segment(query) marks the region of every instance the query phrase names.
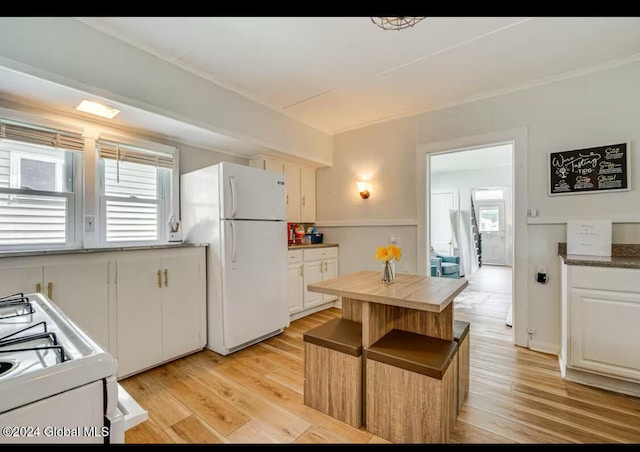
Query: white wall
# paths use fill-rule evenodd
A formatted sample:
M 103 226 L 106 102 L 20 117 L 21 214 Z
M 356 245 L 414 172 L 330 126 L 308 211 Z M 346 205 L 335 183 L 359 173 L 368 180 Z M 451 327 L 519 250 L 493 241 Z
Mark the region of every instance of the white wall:
M 459 191 L 460 198 L 459 203 L 462 218 L 468 223 L 466 229 L 470 231 L 469 223 L 471 212 L 471 190 L 476 188 L 506 186 L 511 187 L 511 173 L 512 169 L 509 165 L 504 167 L 487 168 L 472 170 L 439 172 L 431 174 L 431 192 Z M 512 265 L 511 252 L 512 212 L 510 191 L 505 202 L 504 218 L 505 222 L 505 265 Z M 473 256 L 471 246 L 472 240 L 465 236 L 466 240 L 461 244 L 465 246 L 464 254 L 466 258 L 464 263 L 465 275 L 470 276 L 478 266 L 473 264 L 471 257 Z
M 381 238 L 375 226 L 365 226 L 372 219 L 385 219 L 389 226 L 387 232 L 399 230 L 393 223 L 416 218 L 416 152 L 418 145 L 526 127 L 528 139 L 527 148 L 527 208 L 537 208 L 540 216 L 536 221 L 546 221 L 553 224 L 531 224 L 527 225 L 528 257 L 526 268 L 516 268 L 517 272 L 526 272 L 527 287 L 528 327 L 536 329 L 530 347 L 556 353 L 560 342 L 560 290 L 557 242 L 565 240 L 567 218 L 613 218 L 613 238 L 615 242 L 640 243 L 640 224 L 619 224 L 622 220 L 631 218 L 639 222 L 640 191 L 634 186 L 640 179 L 640 166 L 636 160 L 635 149 L 640 139 L 640 63 L 636 62 L 454 107 L 375 125 L 339 134 L 334 138 L 334 167 L 319 169 L 317 173 L 318 199 L 318 222 L 327 235 L 338 224 L 357 230 L 358 243 L 366 252 L 353 252 L 347 265 L 341 254 L 341 269 L 371 268 L 370 250 L 378 244 Z M 547 197 L 547 160 L 549 152 L 617 143 L 630 140 L 632 157 L 631 174 L 632 190 L 627 192 Z M 354 184 L 359 172 L 371 168 L 374 190 L 367 201 L 358 200 Z M 550 276 L 550 282 L 542 286 L 534 280 L 536 265 L 546 265 Z M 417 231 L 410 241 L 403 240 L 403 249 L 416 247 Z M 342 229 L 336 237 L 347 239 L 353 235 Z
M 0 17 L 0 64 L 11 69 L 168 117 L 288 154 L 296 155 L 324 165 L 331 165 L 331 136 L 293 119 L 278 111 L 268 108 L 146 52 L 68 17 Z

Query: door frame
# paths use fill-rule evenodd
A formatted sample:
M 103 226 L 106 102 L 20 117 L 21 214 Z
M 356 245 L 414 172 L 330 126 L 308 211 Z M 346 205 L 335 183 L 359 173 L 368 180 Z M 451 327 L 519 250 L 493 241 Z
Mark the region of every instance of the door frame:
M 527 290 L 528 260 L 527 199 L 527 179 L 528 131 L 526 127 L 516 128 L 476 135 L 429 143 L 421 143 L 416 146 L 417 250 L 417 269 L 419 274 L 427 275 L 427 264 L 429 257 L 429 211 L 426 207 L 426 200 L 430 198 L 430 155 L 474 149 L 499 144 L 512 143 L 512 213 L 513 217 L 512 280 L 513 336 L 513 344 L 528 348 L 528 313 Z

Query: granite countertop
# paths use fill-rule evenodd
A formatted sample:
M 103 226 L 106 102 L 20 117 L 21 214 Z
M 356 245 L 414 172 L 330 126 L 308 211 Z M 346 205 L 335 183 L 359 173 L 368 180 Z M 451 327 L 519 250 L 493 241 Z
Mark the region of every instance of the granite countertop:
M 82 254 L 104 252 L 129 251 L 141 250 L 164 249 L 173 248 L 194 247 L 207 246 L 207 244 L 199 243 L 193 243 L 175 242 L 177 243 L 172 243 L 153 245 L 143 245 L 131 246 L 111 247 L 89 248 L 66 249 L 23 251 L 16 251 L 0 252 L 0 258 L 11 257 L 19 257 L 38 256 L 72 254 Z
M 566 255 L 566 243 L 558 243 L 558 253 L 566 265 L 590 266 L 601 267 L 640 269 L 640 244 L 612 244 L 612 257 L 587 256 L 581 255 Z
M 340 245 L 333 243 L 322 243 L 318 244 L 302 244 L 288 245 L 288 250 L 302 249 L 319 248 L 333 247 L 337 247 Z

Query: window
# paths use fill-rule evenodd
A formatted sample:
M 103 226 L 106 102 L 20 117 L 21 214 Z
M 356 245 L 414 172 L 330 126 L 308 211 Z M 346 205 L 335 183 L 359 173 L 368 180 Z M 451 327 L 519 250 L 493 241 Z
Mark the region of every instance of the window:
M 498 206 L 493 206 L 489 207 L 479 206 L 480 232 L 491 232 L 500 230 L 500 211 Z
M 166 242 L 167 234 L 165 220 L 168 218 L 171 204 L 174 157 L 170 154 L 101 139 L 98 141 L 101 203 L 101 241 L 105 243 L 126 242 Z
M 76 218 L 77 204 L 76 194 L 79 184 L 77 172 L 81 162 L 81 153 L 63 149 L 61 145 L 76 151 L 82 151 L 83 141 L 81 134 L 71 133 L 64 139 L 60 139 L 65 132 L 0 118 L 0 249 L 50 248 L 76 245 Z M 71 142 L 66 140 L 71 137 Z
M 503 199 L 504 195 L 504 189 L 479 189 L 474 191 L 475 200 L 479 201 L 484 200 L 498 200 Z

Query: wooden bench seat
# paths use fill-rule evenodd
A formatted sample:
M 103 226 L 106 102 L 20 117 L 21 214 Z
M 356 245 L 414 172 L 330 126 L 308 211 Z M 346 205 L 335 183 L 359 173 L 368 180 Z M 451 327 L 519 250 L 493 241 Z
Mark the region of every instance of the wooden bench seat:
M 401 330 L 394 329 L 385 335 L 366 350 L 366 399 L 365 403 L 366 419 L 366 427 L 369 432 L 395 443 L 446 443 L 448 439 L 455 402 L 454 361 L 458 346 L 457 342 L 437 338 Z
M 357 428 L 362 425 L 362 323 L 340 318 L 336 318 L 302 334 L 305 346 L 304 391 L 304 404 Z

